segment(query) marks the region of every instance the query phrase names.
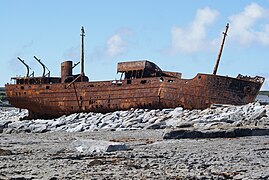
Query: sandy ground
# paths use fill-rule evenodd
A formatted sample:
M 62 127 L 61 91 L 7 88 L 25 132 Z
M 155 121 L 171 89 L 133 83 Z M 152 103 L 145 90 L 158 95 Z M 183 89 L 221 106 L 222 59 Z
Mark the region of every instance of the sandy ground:
M 137 130 L 135 131 L 123 131 L 119 132 L 113 131 L 84 132 L 78 133 L 56 132 L 33 134 L 22 133 L 20 134 L 0 134 L 0 179 L 213 179 L 269 179 L 269 136 L 236 138 L 230 139 L 221 138 L 215 139 L 199 139 L 163 140 L 162 135 L 166 130 Z M 74 148 L 73 143 L 76 140 L 86 140 L 84 139 L 106 140 L 119 142 L 123 142 L 129 147 L 129 151 L 121 151 L 89 154 L 84 152 L 80 153 Z

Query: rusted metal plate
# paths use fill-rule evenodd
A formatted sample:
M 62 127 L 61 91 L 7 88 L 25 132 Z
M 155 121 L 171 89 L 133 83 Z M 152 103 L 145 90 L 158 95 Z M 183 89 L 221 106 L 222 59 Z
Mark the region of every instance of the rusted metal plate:
M 162 70 L 155 64 L 149 61 L 145 60 L 143 61 L 135 61 L 123 62 L 119 62 L 118 65 L 117 72 L 121 72 L 136 71 L 142 70 L 143 71 L 147 71 L 151 72 L 152 71 L 157 72 Z

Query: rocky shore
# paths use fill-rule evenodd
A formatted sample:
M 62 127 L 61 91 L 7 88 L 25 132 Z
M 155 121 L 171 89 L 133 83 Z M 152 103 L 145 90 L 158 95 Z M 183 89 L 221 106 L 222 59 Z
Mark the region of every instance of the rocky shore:
M 97 113 L 79 113 L 48 120 L 39 119 L 35 120 L 18 120 L 27 115 L 27 111 L 13 108 L 0 108 L 0 179 L 136 179 L 241 179 L 269 179 L 269 173 L 269 125 L 269 106 L 256 103 L 252 103 L 241 106 L 216 106 L 203 110 L 184 110 L 179 107 L 175 109 L 152 110 L 140 109 L 103 114 Z
M 125 111 L 118 111 L 106 114 L 96 113 L 78 113 L 67 116 L 63 116 L 56 119 L 45 120 L 41 119 L 33 120 L 24 120 L 20 121 L 19 118 L 27 115 L 26 109 L 21 112 L 17 109 L 13 108 L 1 108 L 0 120 L 0 132 L 7 133 L 18 133 L 22 132 L 33 133 L 40 133 L 52 131 L 79 132 L 83 132 L 103 130 L 114 131 L 134 130 L 143 129 L 167 129 L 190 128 L 200 131 L 202 130 L 219 129 L 227 129 L 235 127 L 268 127 L 269 123 L 269 105 L 262 105 L 258 103 L 253 103 L 241 106 L 224 106 L 216 107 L 216 106 L 203 110 L 184 110 L 180 107 L 173 109 L 154 110 L 140 109 Z

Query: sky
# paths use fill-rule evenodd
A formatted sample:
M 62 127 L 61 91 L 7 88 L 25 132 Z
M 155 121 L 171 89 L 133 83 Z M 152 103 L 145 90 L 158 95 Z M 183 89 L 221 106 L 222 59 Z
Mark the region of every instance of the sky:
M 10 82 L 11 77 L 26 76 L 26 68 L 18 61 L 17 57 L 21 58 L 29 65 L 36 76 L 42 76 L 42 68 L 32 56 L 38 57 L 51 70 L 51 76 L 60 76 L 60 66 L 62 61 L 69 60 L 76 62 L 80 61 L 81 25 L 85 30 L 85 72 L 91 81 L 104 80 L 112 80 L 117 78 L 117 62 L 136 60 L 149 60 L 156 63 L 162 70 L 181 72 L 183 78 L 191 79 L 198 73 L 212 73 L 214 68 L 226 24 L 230 25 L 221 60 L 217 74 L 226 76 L 235 77 L 239 74 L 251 76 L 262 76 L 267 78 L 261 90 L 269 90 L 269 0 L 258 1 L 242 0 L 179 0 L 83 0 L 48 0 L 44 1 L 28 0 L 0 0 L 0 86 Z M 78 65 L 74 70 L 74 74 L 80 74 L 80 69 Z

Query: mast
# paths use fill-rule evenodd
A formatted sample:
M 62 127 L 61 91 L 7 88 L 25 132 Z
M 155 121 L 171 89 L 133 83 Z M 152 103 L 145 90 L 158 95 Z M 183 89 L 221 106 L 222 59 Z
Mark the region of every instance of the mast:
M 224 33 L 223 31 L 224 36 L 223 37 L 221 46 L 218 56 L 215 67 L 214 68 L 213 75 L 216 75 L 219 64 L 223 49 L 225 40 L 226 38 L 229 26 L 229 23 L 227 23 L 226 28 Z
M 83 80 L 84 72 L 84 39 L 85 33 L 84 28 L 82 25 L 81 32 L 81 80 Z

